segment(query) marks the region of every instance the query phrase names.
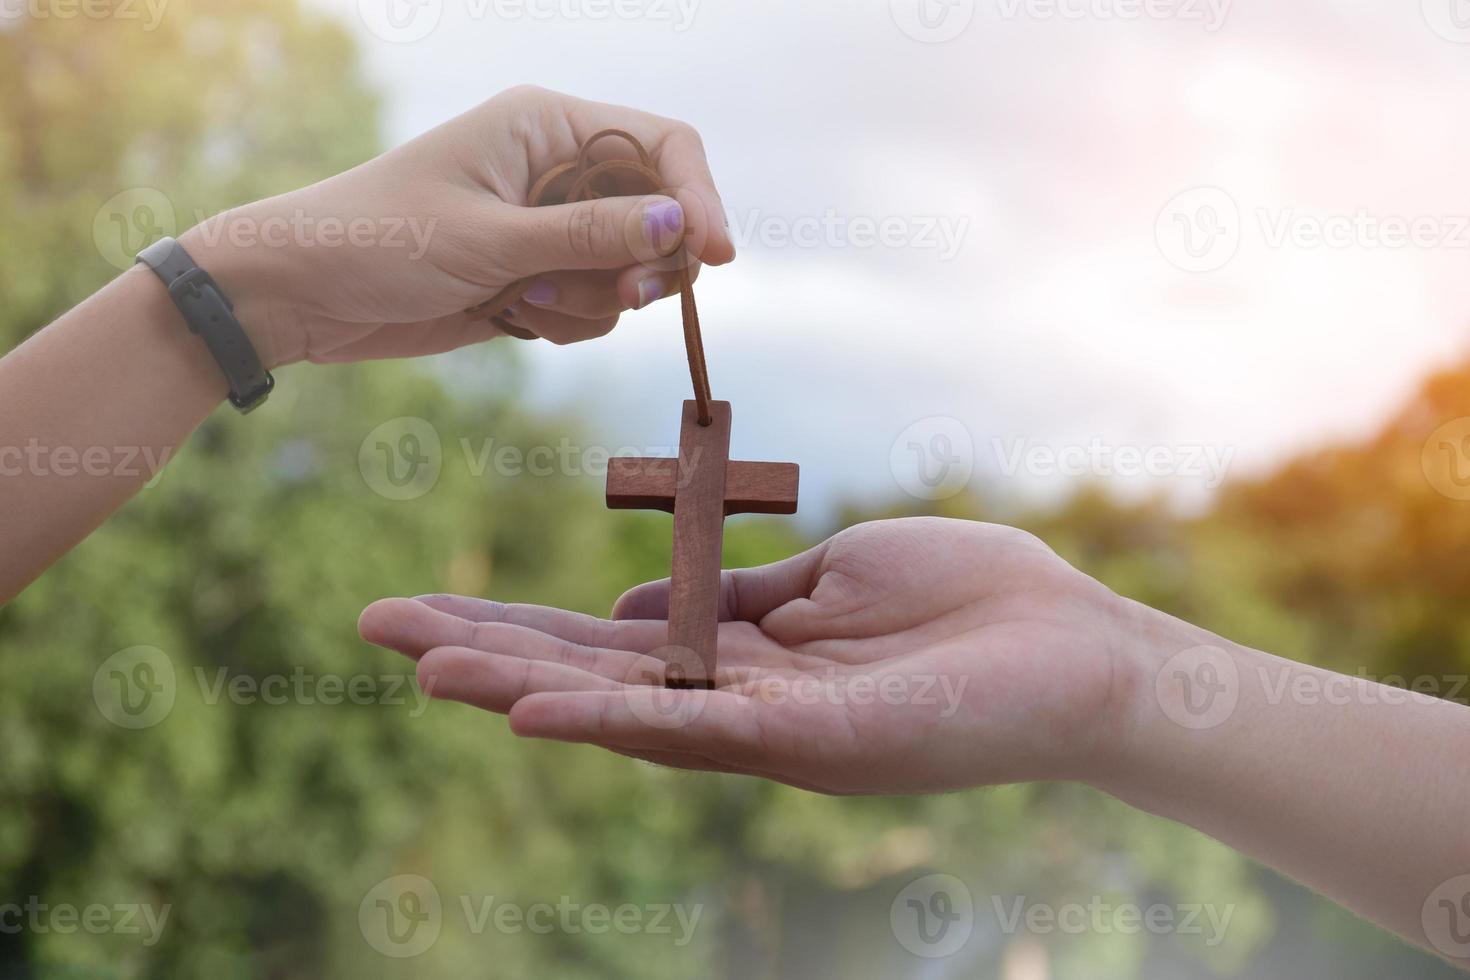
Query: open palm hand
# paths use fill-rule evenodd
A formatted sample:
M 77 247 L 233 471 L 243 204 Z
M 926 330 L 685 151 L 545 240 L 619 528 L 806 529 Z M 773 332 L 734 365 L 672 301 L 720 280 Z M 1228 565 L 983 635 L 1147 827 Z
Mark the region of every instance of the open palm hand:
M 723 573 L 717 691 L 665 690 L 668 582 L 648 583 L 622 596 L 610 621 L 554 609 L 448 596 L 382 600 L 363 612 L 362 636 L 419 660 L 419 683 L 432 695 L 507 714 L 518 735 L 590 743 L 664 765 L 762 776 L 812 790 L 836 793 L 916 792 L 1043 778 L 1086 778 L 1106 747 L 1110 697 L 1125 659 L 1115 643 L 1128 604 L 1067 564 L 1030 534 L 995 525 L 924 518 L 859 525 L 794 558 L 768 566 Z

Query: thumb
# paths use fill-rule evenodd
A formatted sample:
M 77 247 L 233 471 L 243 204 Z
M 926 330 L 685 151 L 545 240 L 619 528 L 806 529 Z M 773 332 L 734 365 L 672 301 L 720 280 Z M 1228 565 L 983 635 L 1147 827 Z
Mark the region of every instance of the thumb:
M 614 197 L 554 206 L 510 208 L 509 230 L 514 252 L 508 259 L 518 273 L 528 275 L 565 270 L 609 270 L 668 261 L 661 258 L 675 251 L 681 243 L 685 227 L 684 211 L 676 200 L 662 196 Z
M 721 622 L 742 621 L 758 624 L 775 610 L 796 600 L 809 599 L 815 586 L 828 545 L 824 544 L 793 557 L 765 566 L 722 571 L 720 586 L 720 618 Z M 615 605 L 612 619 L 617 620 L 666 620 L 669 614 L 670 581 L 666 579 L 635 587 L 624 594 Z

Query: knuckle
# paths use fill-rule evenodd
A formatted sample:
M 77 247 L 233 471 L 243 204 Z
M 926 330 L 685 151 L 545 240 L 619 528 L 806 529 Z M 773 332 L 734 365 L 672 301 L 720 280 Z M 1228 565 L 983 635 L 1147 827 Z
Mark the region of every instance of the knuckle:
M 591 201 L 578 206 L 573 211 L 567 226 L 569 252 L 578 258 L 589 259 L 596 257 L 606 250 L 613 241 L 616 233 L 616 221 L 609 205 L 601 201 Z
M 1038 550 L 1050 553 L 1052 549 L 1045 541 L 1033 533 L 1024 529 L 1006 526 L 1000 535 L 1000 540 L 1019 550 L 1025 549 Z
M 555 654 L 556 660 L 565 666 L 586 670 L 595 665 L 595 658 L 590 650 L 580 645 L 563 640 L 558 642 L 555 648 Z
M 440 672 L 438 666 L 437 659 L 426 655 L 418 663 L 415 668 L 415 674 L 416 682 L 421 690 L 432 696 L 432 692 L 437 684 Z
M 540 86 L 530 83 L 520 83 L 505 90 L 497 97 L 508 102 L 519 102 L 543 99 L 549 94 L 547 90 Z
M 464 626 L 465 636 L 463 642 L 464 646 L 474 649 L 483 650 L 488 650 L 493 640 L 493 628 L 496 624 L 480 622 L 474 622 L 466 621 Z
M 516 693 L 513 700 L 518 700 L 536 692 L 536 673 L 539 666 L 535 661 L 523 660 L 520 664 L 517 682 L 512 686 Z
M 591 646 L 603 649 L 617 649 L 618 624 L 609 620 L 599 619 L 594 621 L 591 632 Z
M 704 145 L 702 136 L 697 128 L 690 124 L 681 120 L 673 120 L 671 127 L 673 134 L 686 141 L 703 151 Z

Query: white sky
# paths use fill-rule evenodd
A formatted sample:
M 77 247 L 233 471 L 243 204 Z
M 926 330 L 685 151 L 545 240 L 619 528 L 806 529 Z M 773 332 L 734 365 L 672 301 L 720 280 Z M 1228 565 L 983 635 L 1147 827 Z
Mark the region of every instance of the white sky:
M 1470 308 L 1470 111 L 1470 2 L 1459 0 L 664 0 L 320 0 L 354 29 L 389 107 L 389 136 L 401 141 L 520 81 L 685 118 L 701 129 L 736 229 L 751 232 L 736 264 L 703 275 L 699 287 L 716 395 L 734 402 L 736 456 L 802 462 L 805 511 L 844 496 L 890 497 L 913 476 L 889 461 L 899 434 L 930 415 L 958 418 L 972 441 L 977 478 L 996 493 L 1054 496 L 1077 484 L 1077 475 L 1046 475 L 1044 459 L 1005 477 L 1006 458 L 1019 448 L 1164 448 L 1155 465 L 1184 472 L 1153 479 L 1093 474 L 1128 494 L 1162 486 L 1184 503 L 1200 501 L 1209 481 L 1193 450 L 1204 446 L 1245 474 L 1306 446 L 1371 430 L 1434 367 L 1465 352 Z M 628 317 L 612 337 L 573 349 L 538 346 L 532 359 L 538 405 L 582 405 L 610 446 L 669 444 L 687 387 L 674 303 Z M 801 247 L 762 234 L 832 213 L 836 231 Z M 1349 222 L 1338 246 L 1277 240 L 1283 221 L 1307 235 L 1328 219 Z M 901 244 L 859 246 L 853 222 L 895 220 Z M 1422 243 L 1386 248 L 1384 221 L 1419 218 Z M 960 236 L 953 256 L 913 242 L 933 220 Z M 1192 273 L 1183 235 L 1202 246 L 1210 217 L 1223 232 Z M 925 22 L 959 35 L 941 44 L 915 40 Z M 391 44 L 390 4 L 416 41 Z M 1202 185 L 1226 192 L 1179 198 Z

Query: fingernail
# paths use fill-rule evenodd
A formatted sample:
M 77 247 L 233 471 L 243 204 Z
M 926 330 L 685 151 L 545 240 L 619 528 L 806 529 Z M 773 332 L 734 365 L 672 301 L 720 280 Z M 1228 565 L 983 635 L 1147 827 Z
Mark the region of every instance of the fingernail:
M 537 306 L 546 306 L 555 303 L 558 297 L 558 290 L 555 284 L 546 280 L 538 280 L 527 289 L 522 298 L 531 304 Z
M 645 241 L 661 253 L 673 244 L 684 227 L 684 216 L 682 208 L 675 200 L 664 200 L 646 207 L 643 218 Z
M 504 310 L 501 315 L 507 318 L 515 318 L 519 313 L 519 307 L 513 304 Z
M 662 298 L 665 293 L 665 287 L 662 277 L 654 275 L 642 279 L 638 285 L 638 304 L 637 309 L 641 309 Z

